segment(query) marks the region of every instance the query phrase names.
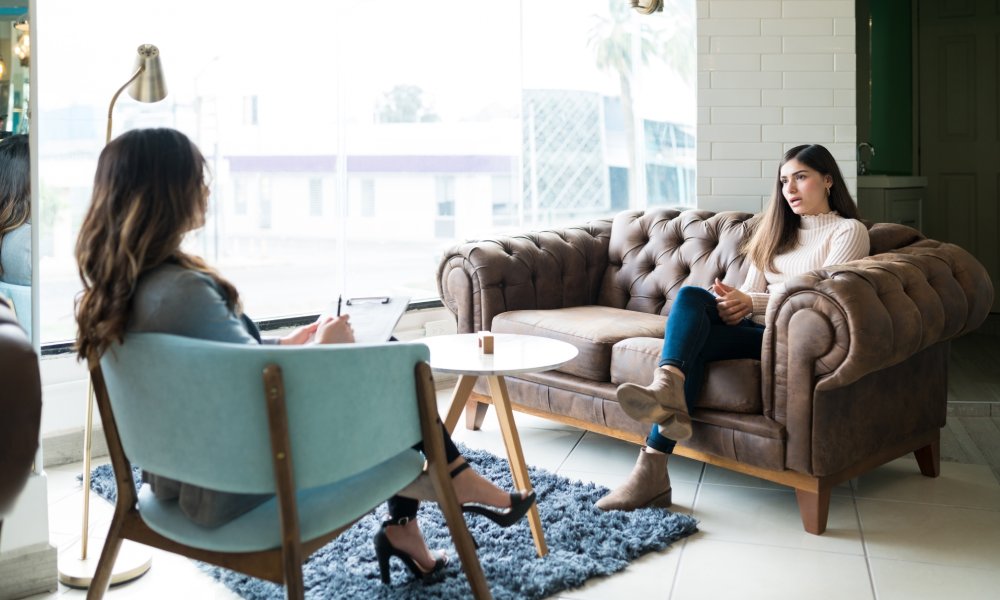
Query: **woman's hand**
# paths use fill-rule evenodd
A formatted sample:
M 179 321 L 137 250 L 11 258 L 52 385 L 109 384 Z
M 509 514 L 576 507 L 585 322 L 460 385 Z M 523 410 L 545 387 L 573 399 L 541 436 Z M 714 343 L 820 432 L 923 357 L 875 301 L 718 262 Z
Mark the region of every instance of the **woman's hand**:
M 279 339 L 279 345 L 302 345 L 311 341 L 317 330 L 320 323 L 318 320 L 316 322 L 303 326 L 297 328 L 287 335 Z
M 729 325 L 735 325 L 743 319 L 752 315 L 753 311 L 753 303 L 750 296 L 731 286 L 724 284 L 717 278 L 712 286 L 712 291 L 718 296 L 717 301 L 718 313 L 723 322 Z
M 318 326 L 315 338 L 315 343 L 320 344 L 328 344 L 351 343 L 355 342 L 354 333 L 349 321 L 349 315 L 345 314 L 337 317 L 326 317 Z

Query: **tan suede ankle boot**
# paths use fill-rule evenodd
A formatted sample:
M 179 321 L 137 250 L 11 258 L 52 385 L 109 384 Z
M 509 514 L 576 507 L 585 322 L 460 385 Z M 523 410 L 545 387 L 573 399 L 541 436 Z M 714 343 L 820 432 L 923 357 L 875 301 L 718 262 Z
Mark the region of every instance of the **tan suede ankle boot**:
M 665 436 L 675 440 L 683 440 L 691 437 L 691 426 L 684 395 L 684 380 L 675 373 L 659 367 L 654 373 L 653 382 L 647 386 L 628 383 L 620 385 L 617 390 L 617 397 L 623 411 L 634 419 L 644 422 L 654 422 L 660 424 L 660 430 Z
M 640 451 L 638 459 L 628 479 L 617 488 L 596 502 L 596 507 L 602 510 L 632 510 L 649 506 L 669 507 L 672 499 L 672 491 L 667 466 L 667 454 L 656 452 L 648 452 L 644 446 Z
M 659 433 L 664 437 L 678 441 L 686 440 L 692 436 L 691 417 L 686 413 L 673 413 L 664 420 L 657 423 Z

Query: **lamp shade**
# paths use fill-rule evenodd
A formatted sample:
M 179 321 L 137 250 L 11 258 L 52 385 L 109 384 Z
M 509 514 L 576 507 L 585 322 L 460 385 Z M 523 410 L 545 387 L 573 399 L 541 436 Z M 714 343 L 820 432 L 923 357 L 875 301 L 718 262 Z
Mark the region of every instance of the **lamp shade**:
M 651 14 L 655 12 L 663 10 L 663 0 L 630 0 L 631 6 L 637 11 L 642 14 Z
M 141 72 L 128 89 L 128 94 L 134 99 L 141 102 L 150 103 L 156 102 L 166 98 L 167 90 L 159 56 L 159 50 L 155 45 L 145 44 L 138 47 L 135 67 L 137 71 L 141 68 Z

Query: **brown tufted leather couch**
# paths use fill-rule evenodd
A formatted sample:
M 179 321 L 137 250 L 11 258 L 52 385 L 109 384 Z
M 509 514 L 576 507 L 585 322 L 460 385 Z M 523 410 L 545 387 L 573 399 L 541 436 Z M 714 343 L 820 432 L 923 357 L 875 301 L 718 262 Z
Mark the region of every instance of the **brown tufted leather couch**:
M 0 300 L 0 528 L 5 513 L 11 508 L 29 475 L 38 444 L 41 413 L 41 391 L 38 360 L 30 341 L 9 307 L 4 300 Z
M 915 230 L 901 225 L 877 224 L 870 228 L 872 257 L 794 277 L 769 303 L 761 360 L 721 361 L 708 365 L 703 392 L 692 415 L 694 436 L 677 447 L 675 453 L 794 487 L 805 530 L 818 535 L 825 530 L 832 487 L 895 458 L 914 451 L 922 474 L 935 477 L 939 471 L 939 431 L 946 421 L 948 341 L 974 329 L 987 317 L 994 291 L 984 267 L 966 251 L 954 245 L 925 239 Z M 716 276 L 734 287 L 741 284 L 748 268 L 738 250 L 749 228 L 750 213 L 660 210 L 626 212 L 581 226 L 464 243 L 446 251 L 438 272 L 441 300 L 456 315 L 460 334 L 481 330 L 549 336 L 574 344 L 581 353 L 560 370 L 506 378 L 515 409 L 641 444 L 650 426 L 627 417 L 616 402 L 615 389 L 623 382 L 648 383 L 658 360 L 670 305 L 682 285 L 709 286 Z M 485 415 L 487 390 L 477 387 L 467 411 L 467 426 L 477 429 Z

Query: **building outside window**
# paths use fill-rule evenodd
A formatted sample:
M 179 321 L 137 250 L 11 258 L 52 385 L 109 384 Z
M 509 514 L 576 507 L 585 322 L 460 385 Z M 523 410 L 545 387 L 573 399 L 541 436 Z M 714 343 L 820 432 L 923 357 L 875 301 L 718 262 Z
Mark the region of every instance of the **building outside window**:
M 253 95 L 244 97 L 243 110 L 243 122 L 245 125 L 254 126 L 258 124 L 258 95 Z
M 337 294 L 399 293 L 417 299 L 437 296 L 435 277 L 442 250 L 465 239 L 577 224 L 630 208 L 695 204 L 695 0 L 670 2 L 662 13 L 642 17 L 621 0 L 499 3 L 484 13 L 469 14 L 465 2 L 446 0 L 430 3 L 384 0 L 330 3 L 289 0 L 281 10 L 297 18 L 296 44 L 286 53 L 267 48 L 258 32 L 272 27 L 273 5 L 262 1 L 228 2 L 109 0 L 100 12 L 72 0 L 39 2 L 37 15 L 47 34 L 38 40 L 40 93 L 38 121 L 46 126 L 39 147 L 41 187 L 41 311 L 43 343 L 74 336 L 73 299 L 80 288 L 72 248 L 87 205 L 111 94 L 130 76 L 137 38 L 159 46 L 170 95 L 158 104 L 142 104 L 122 95 L 115 109 L 114 134 L 138 127 L 174 127 L 198 143 L 210 167 L 212 192 L 205 229 L 190 235 L 184 248 L 204 256 L 240 289 L 246 312 L 256 318 L 321 312 Z M 238 12 L 245 26 L 219 29 Z M 455 13 L 465 14 L 462 28 L 452 25 Z M 88 53 L 66 53 L 65 47 L 87 47 Z M 102 69 L 93 69 L 93 55 L 102 57 Z
M 516 226 L 519 222 L 518 205 L 513 195 L 512 179 L 511 175 L 495 175 L 491 179 L 493 223 L 495 227 L 507 227 Z
M 371 179 L 365 179 L 362 183 L 361 210 L 360 215 L 365 218 L 375 218 L 375 203 L 376 199 L 375 192 L 375 182 Z
M 455 234 L 455 214 L 456 210 L 455 183 L 454 177 L 436 177 L 436 193 L 437 215 L 434 226 L 434 237 L 439 238 L 453 239 Z
M 271 229 L 272 225 L 271 179 L 267 177 L 261 177 L 259 190 L 257 216 L 258 214 L 258 228 L 263 231 Z
M 323 180 L 320 178 L 311 178 L 309 181 L 309 214 L 313 217 L 319 217 L 323 216 L 324 199 L 323 196 Z

